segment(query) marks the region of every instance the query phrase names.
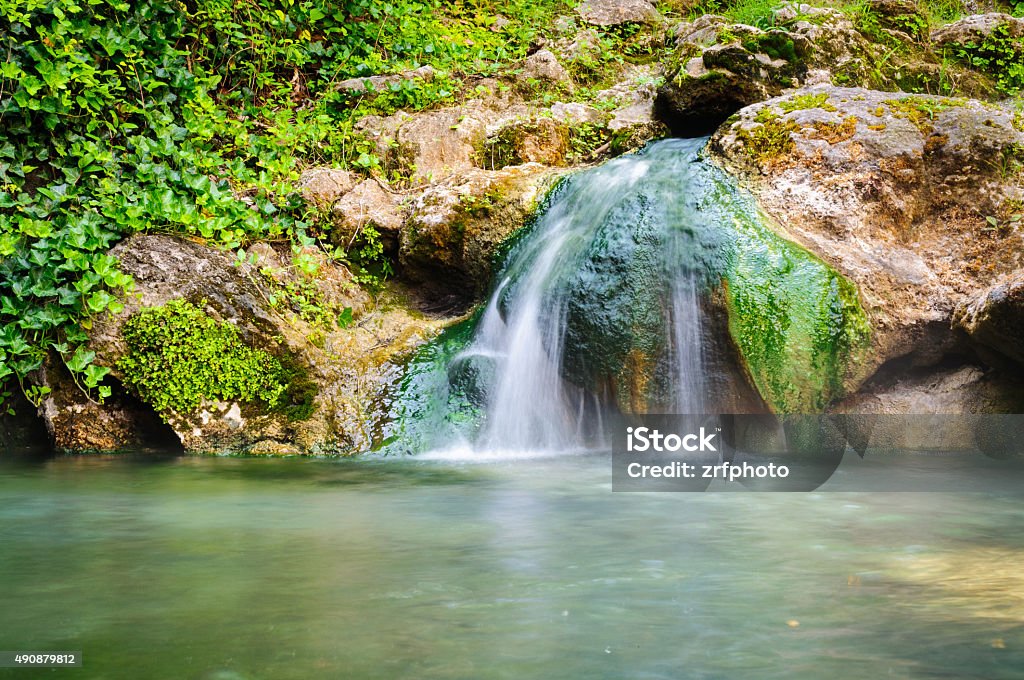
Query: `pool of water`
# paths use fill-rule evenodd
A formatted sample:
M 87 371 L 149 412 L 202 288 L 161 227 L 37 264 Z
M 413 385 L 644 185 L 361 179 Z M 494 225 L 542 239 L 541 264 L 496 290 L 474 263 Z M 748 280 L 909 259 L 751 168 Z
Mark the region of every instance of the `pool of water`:
M 82 650 L 82 669 L 0 671 L 0 677 L 147 678 L 815 678 L 1024 678 L 1024 508 L 1021 495 L 1006 492 L 612 493 L 608 457 L 589 455 L 479 462 L 455 459 L 274 460 L 125 455 L 4 461 L 0 466 L 0 649 Z

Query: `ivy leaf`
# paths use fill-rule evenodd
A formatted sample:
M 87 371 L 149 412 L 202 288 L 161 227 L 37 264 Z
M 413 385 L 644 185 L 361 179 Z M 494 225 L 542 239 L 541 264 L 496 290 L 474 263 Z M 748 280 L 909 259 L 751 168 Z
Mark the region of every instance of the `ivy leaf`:
M 71 371 L 77 373 L 82 373 L 91 363 L 95 358 L 95 352 L 79 348 L 72 357 L 71 359 L 66 361 L 67 368 Z

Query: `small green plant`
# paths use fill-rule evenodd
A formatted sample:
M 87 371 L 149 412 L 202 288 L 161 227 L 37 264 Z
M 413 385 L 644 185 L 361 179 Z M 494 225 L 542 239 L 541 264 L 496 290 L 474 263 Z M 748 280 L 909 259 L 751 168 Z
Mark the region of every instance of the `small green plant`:
M 116 364 L 125 385 L 162 415 L 194 412 L 206 400 L 234 400 L 260 404 L 267 409 L 278 408 L 288 387 L 285 369 L 277 358 L 263 350 L 251 348 L 242 342 L 238 329 L 230 323 L 217 321 L 201 309 L 205 300 L 196 305 L 180 298 L 160 307 L 145 308 L 131 317 L 123 326 L 122 335 L 128 350 Z
M 782 3 L 778 0 L 703 0 L 692 7 L 690 14 L 694 17 L 706 14 L 719 14 L 734 22 L 765 29 L 777 26 L 776 11 Z
M 1012 229 L 1020 223 L 1024 215 L 1017 213 L 1011 215 L 1004 219 L 999 219 L 998 217 L 991 215 L 984 216 L 986 221 L 986 226 L 981 229 L 984 231 L 994 232 L 1001 236 L 1008 234 Z
M 996 91 L 1004 95 L 1013 96 L 1020 92 L 1024 86 L 1024 42 L 1011 36 L 1009 25 L 1004 23 L 996 27 L 988 37 L 980 43 L 966 43 L 955 47 L 952 52 L 956 58 L 973 68 L 992 77 Z

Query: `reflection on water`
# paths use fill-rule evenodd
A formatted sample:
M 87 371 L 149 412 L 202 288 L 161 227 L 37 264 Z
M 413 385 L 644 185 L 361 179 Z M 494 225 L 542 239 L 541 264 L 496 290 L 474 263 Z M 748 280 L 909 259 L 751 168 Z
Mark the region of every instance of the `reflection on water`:
M 0 580 L 4 585 L 0 647 L 83 650 L 84 668 L 71 671 L 0 671 L 1 677 L 152 678 L 547 678 L 1012 678 L 1024 676 L 1024 507 L 1019 496 L 976 493 L 611 494 L 609 464 L 603 456 L 581 456 L 468 464 L 456 460 L 312 461 L 181 458 L 59 458 L 37 464 L 0 463 Z

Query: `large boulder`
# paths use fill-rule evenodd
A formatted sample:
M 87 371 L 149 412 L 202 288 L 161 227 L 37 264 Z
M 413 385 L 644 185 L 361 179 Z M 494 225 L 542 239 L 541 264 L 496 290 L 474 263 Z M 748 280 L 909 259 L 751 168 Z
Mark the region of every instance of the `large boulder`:
M 1023 237 L 1017 223 L 1005 218 L 1024 196 L 1020 175 L 1013 171 L 1023 159 L 1024 132 L 1015 127 L 1015 112 L 996 105 L 970 100 L 821 86 L 804 90 L 745 109 L 711 139 L 712 154 L 748 186 L 764 209 L 775 217 L 783 235 L 807 247 L 855 283 L 874 330 L 863 377 L 888 360 L 905 356 L 920 364 L 936 363 L 958 344 L 950 325 L 955 308 L 986 290 L 994 278 L 1017 270 Z
M 316 276 L 302 273 L 289 250 L 279 251 L 264 243 L 251 248 L 246 259 L 187 240 L 161 235 L 136 235 L 111 250 L 135 283 L 134 293 L 125 299 L 123 311 L 98 318 L 90 331 L 89 350 L 95 352 L 95 363 L 112 368 L 110 379 L 115 393 L 100 407 L 72 384 L 58 360 L 47 361 L 41 383 L 52 388 L 39 409 L 59 448 L 111 450 L 152 442 L 146 433 L 163 434 L 152 402 L 142 403 L 153 395 L 138 390 L 138 375 L 128 376 L 123 360 L 139 349 L 125 338 L 125 325 L 143 311 L 185 301 L 203 317 L 230 327 L 240 343 L 259 355 L 272 357 L 288 370 L 279 408 L 269 408 L 258 400 L 203 398 L 195 409 L 159 408 L 159 415 L 188 452 L 341 453 L 369 447 L 373 436 L 366 414 L 393 356 L 409 351 L 436 329 L 436 322 L 416 319 L 399 309 L 371 311 L 371 299 L 353 283 L 348 272 L 311 248 L 298 254 L 305 264 L 316 264 Z

